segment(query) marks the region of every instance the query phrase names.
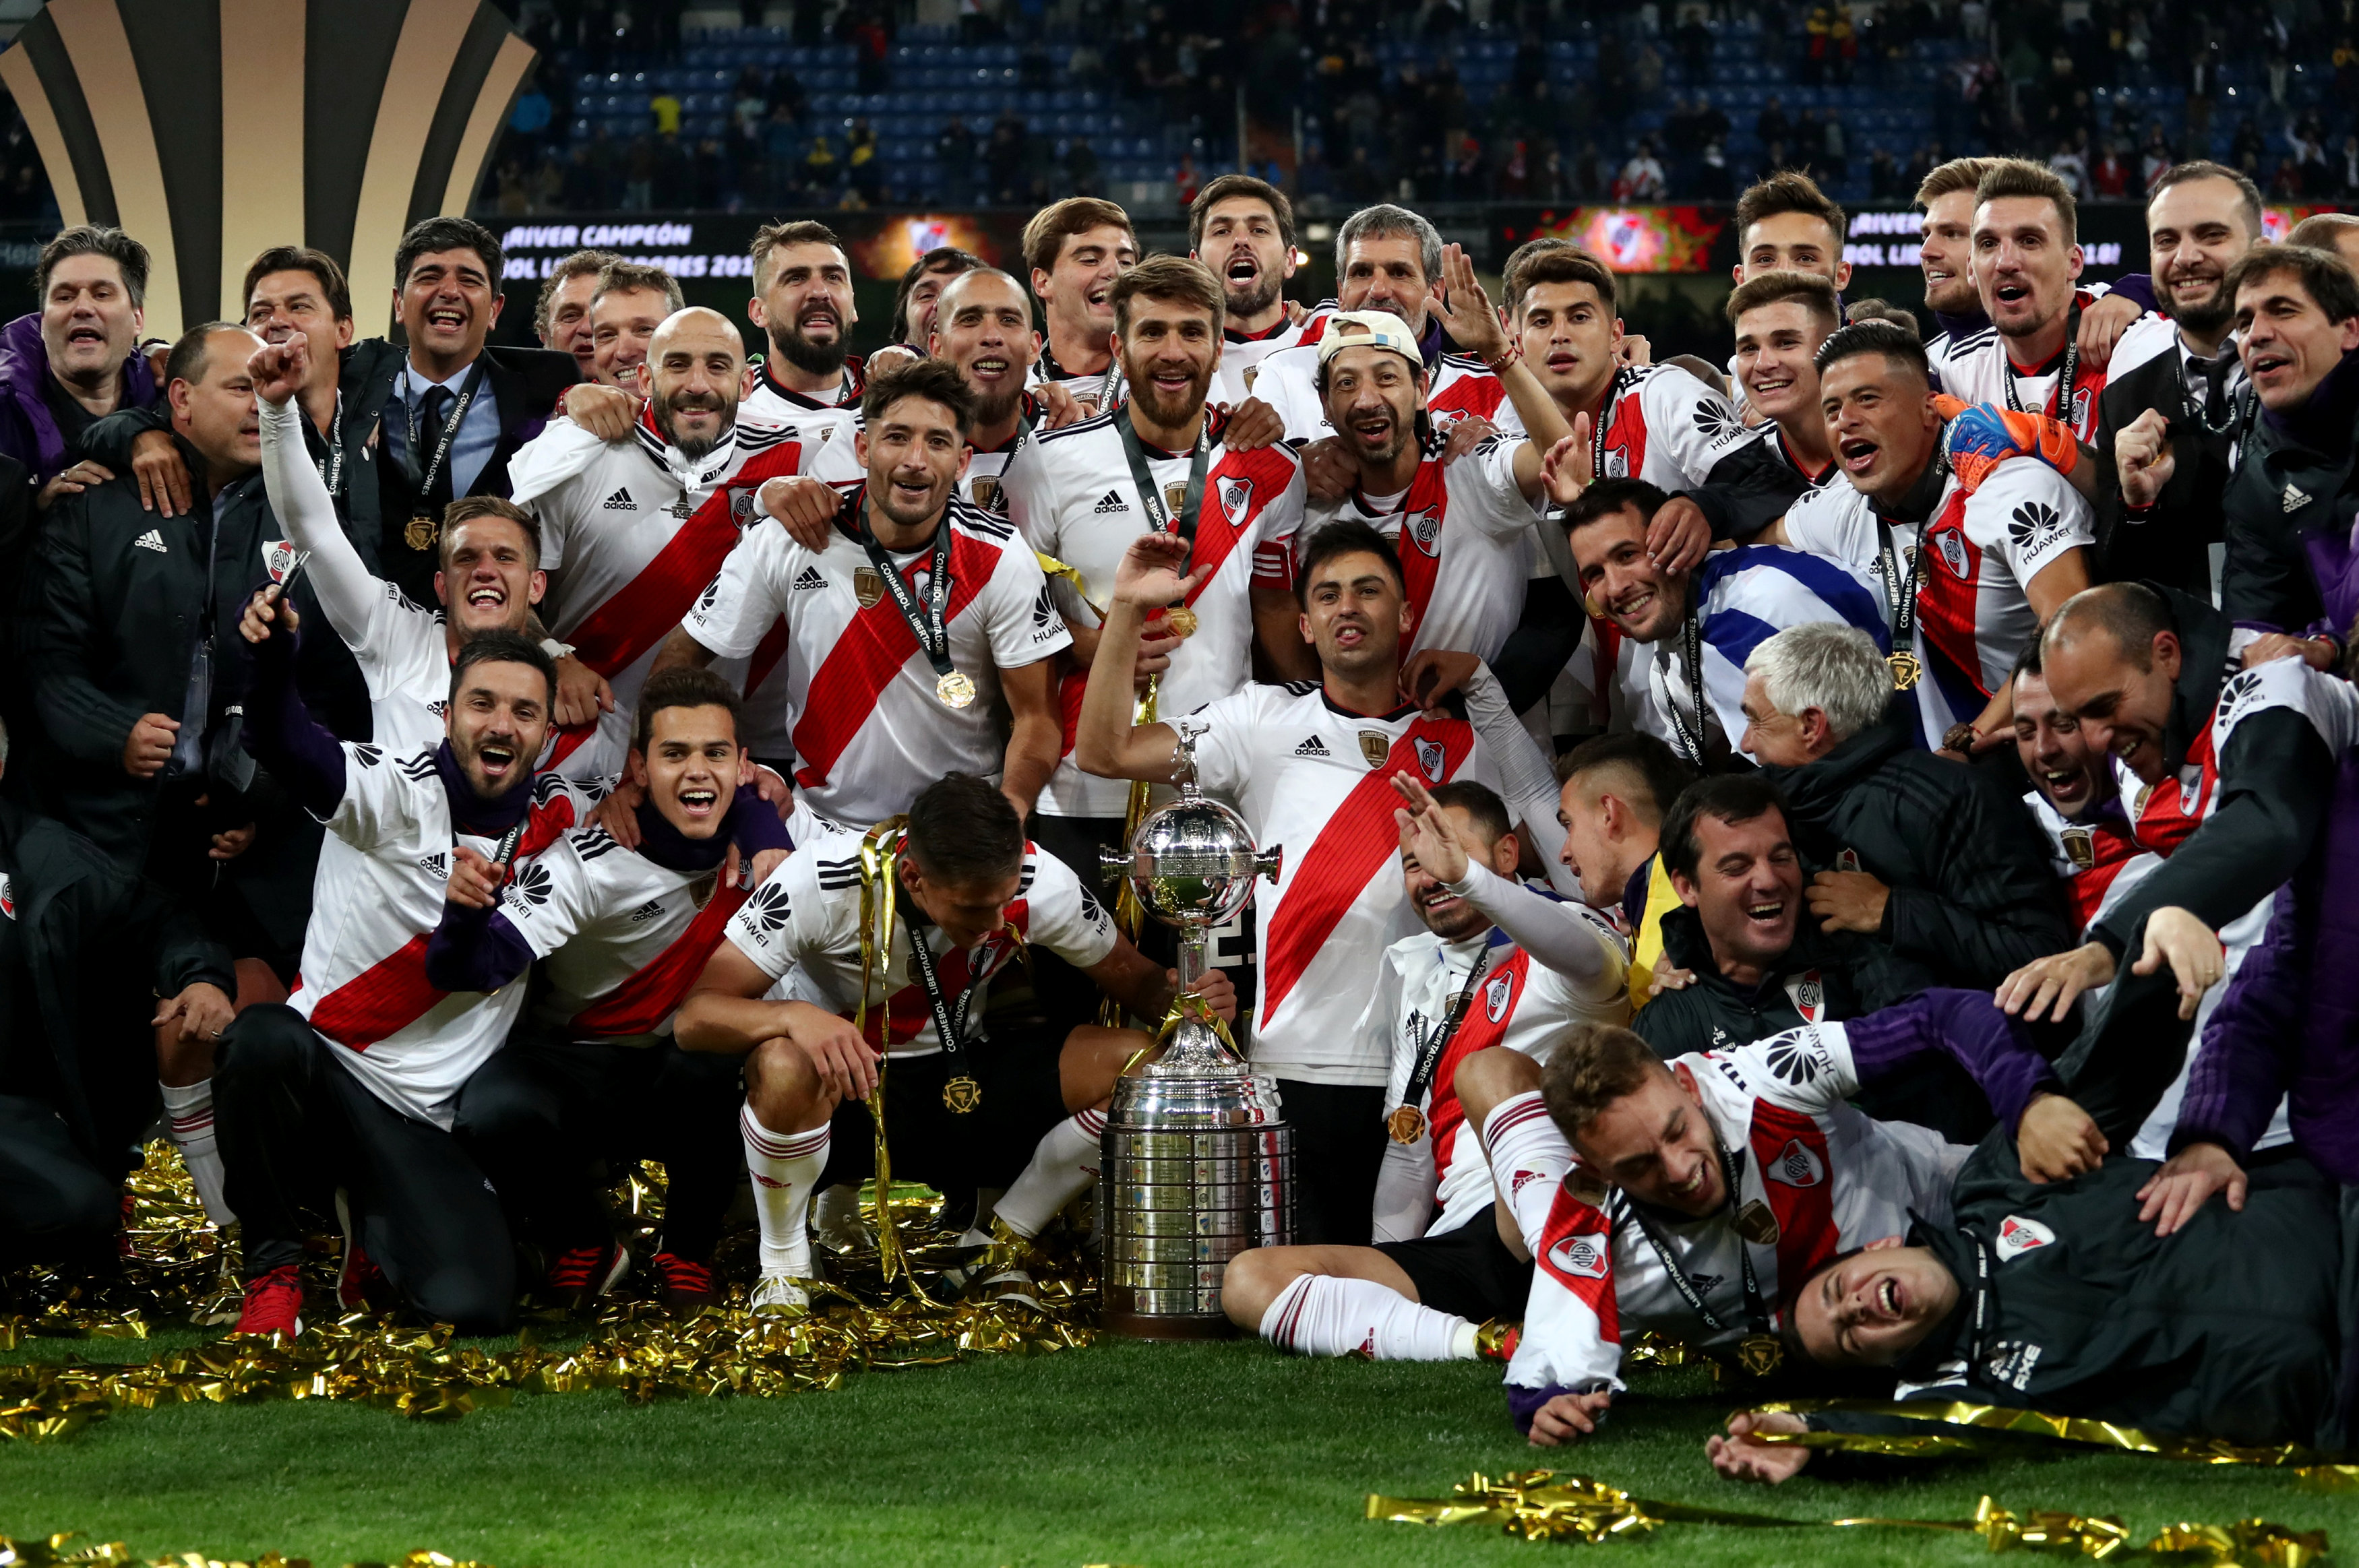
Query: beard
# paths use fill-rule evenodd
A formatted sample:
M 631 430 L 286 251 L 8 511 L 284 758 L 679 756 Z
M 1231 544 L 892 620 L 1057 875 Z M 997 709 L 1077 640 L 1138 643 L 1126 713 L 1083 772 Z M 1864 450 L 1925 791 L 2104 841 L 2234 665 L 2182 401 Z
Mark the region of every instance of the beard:
M 1143 367 L 1135 365 L 1125 357 L 1122 365 L 1130 400 L 1137 404 L 1151 421 L 1168 427 L 1186 424 L 1203 407 L 1212 378 L 1210 368 L 1203 368 L 1192 374 L 1186 390 L 1170 398 L 1165 398 L 1150 380 L 1137 373 Z
M 2166 311 L 2180 327 L 2197 335 L 2208 337 L 2217 333 L 2234 319 L 2234 305 L 2219 279 L 2214 279 L 2212 295 L 2198 303 L 2184 306 L 2169 305 Z
M 917 527 L 939 516 L 942 509 L 939 498 L 915 506 L 901 502 L 891 483 L 892 474 L 888 471 L 881 481 L 873 473 L 869 479 L 869 491 L 878 510 L 894 524 L 902 527 Z
M 1233 287 L 1227 288 L 1225 308 L 1229 317 L 1245 318 L 1259 314 L 1277 301 L 1282 289 L 1282 280 L 1268 271 L 1257 272 L 1250 284 L 1242 291 Z
M 843 369 L 848 354 L 848 344 L 839 318 L 836 321 L 837 336 L 831 343 L 818 343 L 803 334 L 799 321 L 774 326 L 768 334 L 772 351 L 803 373 L 815 375 L 833 373 Z
M 725 399 L 717 394 L 695 394 L 674 401 L 658 391 L 650 395 L 651 412 L 659 433 L 686 457 L 694 461 L 710 454 L 727 438 L 734 425 L 734 399 Z M 684 437 L 675 430 L 675 416 L 686 412 L 717 413 L 721 418 L 711 437 Z
M 986 396 L 978 395 L 975 406 L 974 424 L 978 430 L 995 426 L 1012 417 L 1021 405 L 1027 388 L 1019 383 Z

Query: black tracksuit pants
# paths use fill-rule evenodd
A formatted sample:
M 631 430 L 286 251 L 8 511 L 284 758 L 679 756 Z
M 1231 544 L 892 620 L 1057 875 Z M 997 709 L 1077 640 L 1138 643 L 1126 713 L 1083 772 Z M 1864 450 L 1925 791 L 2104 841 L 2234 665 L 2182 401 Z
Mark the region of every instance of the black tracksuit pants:
M 247 1277 L 300 1260 L 306 1225 L 299 1212 L 329 1213 L 335 1188 L 345 1188 L 356 1239 L 416 1315 L 476 1334 L 504 1332 L 511 1324 L 516 1290 L 513 1248 L 496 1192 L 451 1133 L 392 1109 L 369 1090 L 301 1015 L 281 1004 L 247 1008 L 223 1035 L 213 1080 L 218 1139 L 225 1168 L 228 1201 L 241 1218 Z
M 56 1111 L 43 1098 L 0 1094 L 0 1264 L 103 1258 L 111 1249 L 121 1226 L 121 1173 L 110 1178 L 91 1162 Z

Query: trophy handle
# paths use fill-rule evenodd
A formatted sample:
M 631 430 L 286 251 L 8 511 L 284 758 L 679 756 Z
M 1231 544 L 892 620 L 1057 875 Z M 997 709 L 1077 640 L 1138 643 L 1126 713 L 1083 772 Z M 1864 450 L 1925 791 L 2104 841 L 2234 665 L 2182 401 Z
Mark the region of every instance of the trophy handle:
M 1198 778 L 1195 762 L 1195 741 L 1208 727 L 1202 723 L 1181 718 L 1167 720 L 1175 733 L 1175 753 L 1170 782 L 1181 789 L 1183 796 L 1197 794 Z
M 1257 876 L 1265 878 L 1274 884 L 1279 878 L 1284 854 L 1283 845 L 1279 843 L 1256 851 L 1254 857 L 1255 871 Z

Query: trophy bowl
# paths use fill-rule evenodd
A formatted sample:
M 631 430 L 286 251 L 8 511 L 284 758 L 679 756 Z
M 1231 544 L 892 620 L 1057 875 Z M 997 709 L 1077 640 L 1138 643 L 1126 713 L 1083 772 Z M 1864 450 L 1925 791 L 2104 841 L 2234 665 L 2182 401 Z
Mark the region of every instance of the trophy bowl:
M 1250 829 L 1238 814 L 1218 802 L 1191 794 L 1153 811 L 1140 824 L 1126 855 L 1120 856 L 1118 867 L 1144 907 L 1160 920 L 1183 930 L 1223 925 L 1238 914 L 1250 901 L 1256 875 L 1275 875 L 1278 850 L 1257 854 Z

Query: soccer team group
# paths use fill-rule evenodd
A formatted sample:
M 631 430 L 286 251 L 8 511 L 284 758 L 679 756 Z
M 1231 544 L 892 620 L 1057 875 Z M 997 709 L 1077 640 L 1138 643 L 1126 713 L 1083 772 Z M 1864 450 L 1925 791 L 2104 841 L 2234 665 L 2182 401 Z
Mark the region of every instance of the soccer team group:
M 527 1296 L 585 1310 L 637 1268 L 683 1313 L 721 1301 L 712 1254 L 748 1177 L 760 1232 L 755 1313 L 807 1311 L 815 1250 L 857 1238 L 879 1078 L 891 1163 L 967 1217 L 950 1284 L 1026 1311 L 1033 1243 L 1093 1186 L 1111 1091 L 1176 1001 L 1169 933 L 1119 925 L 1098 866 L 1181 762 L 1284 858 L 1277 881 L 1219 941 L 1201 1003 L 1239 1027 L 1295 1130 L 1300 1242 L 1233 1259 L 1223 1304 L 1238 1326 L 1299 1354 L 1503 1360 L 1512 1418 L 1542 1445 L 1600 1434 L 1629 1335 L 1653 1330 L 1794 1386 L 2027 1406 L 2169 1433 L 2342 1447 L 2359 1384 L 2343 1186 L 2359 1170 L 2359 697 L 2343 672 L 2358 611 L 2359 218 L 2320 218 L 2270 244 L 2252 184 L 2208 162 L 2169 170 L 2149 197 L 2150 275 L 2083 281 L 2071 192 L 2039 164 L 1962 158 L 1920 189 L 1930 336 L 1906 310 L 1844 297 L 1843 214 L 1803 175 L 1769 178 L 1740 201 L 1731 362 L 1655 362 L 1597 256 L 1558 238 L 1516 249 L 1497 301 L 1423 216 L 1379 204 L 1338 226 L 1336 300 L 1290 305 L 1297 224 L 1283 193 L 1244 175 L 1211 180 L 1190 211 L 1190 254 L 1144 256 L 1120 207 L 1075 197 L 1031 219 L 1018 273 L 938 250 L 902 277 L 886 347 L 862 357 L 847 252 L 816 222 L 760 230 L 745 331 L 651 265 L 583 251 L 547 279 L 532 351 L 486 346 L 501 309 L 499 243 L 462 218 L 417 224 L 395 258 L 401 342 L 358 339 L 344 275 L 316 250 L 266 251 L 244 279 L 248 315 L 142 352 L 146 251 L 120 230 L 68 229 L 42 252 L 40 312 L 0 331 L 0 539 L 13 568 L 0 824 L 0 1245 L 5 1259 L 102 1268 L 118 1249 L 124 1176 L 159 1107 L 214 1220 L 241 1227 L 245 1334 L 365 1305 L 497 1333 Z M 614 1158 L 662 1160 L 670 1185 L 658 1249 L 625 1249 L 593 1175 Z M 1775 1481 L 1801 1467 L 1800 1416 L 1745 1416 L 1710 1447 L 1723 1474 Z M 342 1230 L 337 1301 L 304 1301 L 305 1238 Z

